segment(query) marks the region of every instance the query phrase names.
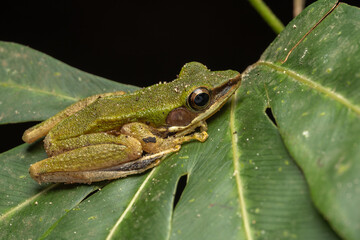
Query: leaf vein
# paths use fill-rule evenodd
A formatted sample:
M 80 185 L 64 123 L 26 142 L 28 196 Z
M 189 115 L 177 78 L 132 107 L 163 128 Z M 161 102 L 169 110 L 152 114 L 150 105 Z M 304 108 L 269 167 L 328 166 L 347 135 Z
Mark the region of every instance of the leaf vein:
M 37 198 L 39 196 L 46 193 L 47 192 L 53 188 L 59 185 L 60 184 L 54 184 L 50 186 L 41 191 L 37 194 L 29 198 L 23 202 L 19 204 L 15 207 L 12 208 L 8 211 L 2 215 L 0 217 L 0 221 L 2 221 L 8 217 L 10 215 L 18 210 L 19 210 L 29 204 L 30 204 L 30 202 Z
M 134 204 L 136 200 L 137 199 L 147 183 L 154 173 L 156 169 L 152 169 L 152 170 L 141 185 L 129 203 L 127 207 L 115 224 L 111 230 L 106 238 L 106 240 L 108 240 L 112 239 L 115 232 L 117 228 L 121 223 L 124 219 L 127 214 L 130 210 L 131 208 Z
M 35 88 L 32 88 L 28 86 L 22 86 L 18 84 L 10 82 L 6 82 L 4 83 L 0 83 L 0 87 L 9 88 L 14 88 L 24 90 L 31 92 L 39 93 L 44 94 L 51 95 L 57 97 L 64 98 L 62 99 L 67 99 L 73 101 L 77 101 L 80 99 L 72 97 L 61 94 L 56 93 L 43 90 Z
M 360 115 L 360 106 L 358 106 L 353 103 L 342 95 L 328 88 L 323 86 L 320 84 L 309 79 L 304 76 L 300 75 L 297 73 L 281 66 L 275 65 L 274 63 L 268 62 L 258 62 L 259 65 L 264 65 L 269 67 L 279 72 L 280 72 L 284 73 L 298 81 L 302 83 L 319 92 L 323 93 L 341 104 L 355 112 L 356 114 Z

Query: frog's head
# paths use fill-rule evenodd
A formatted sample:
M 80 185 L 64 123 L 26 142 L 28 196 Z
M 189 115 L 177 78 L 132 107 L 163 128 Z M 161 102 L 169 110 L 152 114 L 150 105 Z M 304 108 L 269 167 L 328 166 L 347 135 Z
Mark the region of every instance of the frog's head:
M 202 64 L 197 62 L 189 62 L 182 69 L 176 82 L 174 81 L 175 86 L 181 93 L 182 106 L 174 109 L 168 114 L 166 121 L 170 132 L 178 131 L 184 129 L 208 118 L 220 109 L 232 95 L 240 85 L 241 81 L 241 77 L 239 72 L 231 70 L 221 71 L 211 71 Z

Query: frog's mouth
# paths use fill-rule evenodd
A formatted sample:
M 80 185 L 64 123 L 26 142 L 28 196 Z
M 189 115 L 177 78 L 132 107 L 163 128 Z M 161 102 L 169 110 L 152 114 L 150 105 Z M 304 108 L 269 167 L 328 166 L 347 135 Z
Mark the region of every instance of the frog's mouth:
M 189 110 L 185 107 L 178 108 L 173 111 L 174 116 L 181 119 L 178 124 L 171 124 L 167 131 L 170 132 L 176 132 L 181 131 L 190 127 L 198 123 L 207 119 L 217 112 L 227 101 L 235 92 L 239 87 L 241 83 L 241 76 L 239 73 L 237 76 L 231 79 L 224 84 L 219 86 L 215 88 L 211 91 L 211 99 L 210 103 L 207 108 L 199 112 L 194 112 Z

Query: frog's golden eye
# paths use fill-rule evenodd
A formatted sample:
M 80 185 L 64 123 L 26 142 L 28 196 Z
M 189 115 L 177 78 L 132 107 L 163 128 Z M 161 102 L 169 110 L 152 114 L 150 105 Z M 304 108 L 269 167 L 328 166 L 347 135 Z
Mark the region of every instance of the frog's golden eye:
M 187 102 L 188 100 L 188 105 L 194 110 L 202 110 L 204 109 L 209 105 L 210 101 L 210 94 L 209 90 L 203 87 L 200 87 L 196 89 L 189 95 Z

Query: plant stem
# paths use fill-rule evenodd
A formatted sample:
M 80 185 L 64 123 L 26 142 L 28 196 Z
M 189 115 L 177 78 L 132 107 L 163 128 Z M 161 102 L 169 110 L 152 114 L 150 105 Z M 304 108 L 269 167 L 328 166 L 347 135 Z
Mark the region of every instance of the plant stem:
M 304 8 L 305 4 L 305 0 L 293 0 L 293 17 L 295 17 L 299 14 L 301 13 L 301 12 Z
M 275 33 L 279 34 L 284 28 L 284 26 L 282 23 L 271 10 L 262 0 L 249 0 L 250 3 L 255 9 L 262 17 L 265 20 Z

